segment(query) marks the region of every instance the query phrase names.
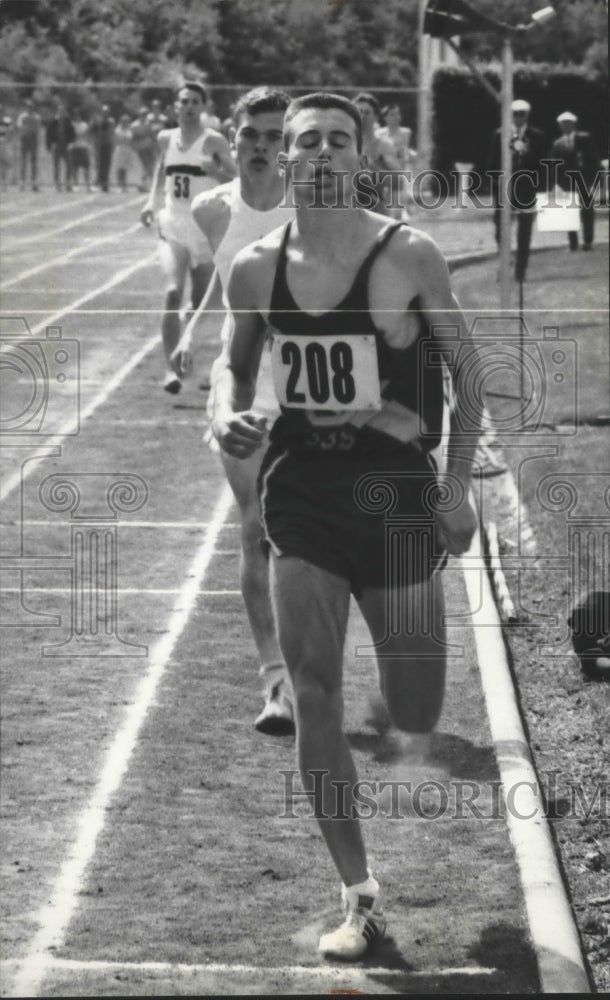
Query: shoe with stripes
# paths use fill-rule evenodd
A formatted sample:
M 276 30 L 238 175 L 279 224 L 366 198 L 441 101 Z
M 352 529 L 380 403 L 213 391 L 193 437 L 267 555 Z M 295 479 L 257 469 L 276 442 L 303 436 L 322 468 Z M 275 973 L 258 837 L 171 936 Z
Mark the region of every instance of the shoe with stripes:
M 386 926 L 386 920 L 381 907 L 375 896 L 360 894 L 351 894 L 348 889 L 343 894 L 346 919 L 337 930 L 321 936 L 319 943 L 319 951 L 326 957 L 348 961 L 358 959 L 378 940 L 384 937 Z
M 293 706 L 287 684 L 282 680 L 278 680 L 270 689 L 266 697 L 264 707 L 255 721 L 255 728 L 260 732 L 270 735 L 295 735 L 295 727 Z

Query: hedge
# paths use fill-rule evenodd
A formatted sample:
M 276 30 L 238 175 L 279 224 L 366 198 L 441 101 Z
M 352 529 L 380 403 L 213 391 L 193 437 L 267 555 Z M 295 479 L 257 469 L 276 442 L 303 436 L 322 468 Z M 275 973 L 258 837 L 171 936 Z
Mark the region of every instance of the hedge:
M 457 161 L 473 163 L 475 171 L 483 173 L 486 167 L 494 131 L 500 126 L 501 107 L 467 68 L 438 69 L 433 79 L 433 143 L 432 166 L 450 178 Z M 571 110 L 579 117 L 577 128 L 591 132 L 603 159 L 608 156 L 608 92 L 606 80 L 594 78 L 578 68 L 550 66 L 543 64 L 516 64 L 514 70 L 513 83 L 514 97 L 528 100 L 532 107 L 529 123 L 545 132 L 549 145 L 561 133 L 555 117 L 564 110 Z M 501 67 L 488 66 L 481 69 L 482 74 L 499 92 L 501 85 Z

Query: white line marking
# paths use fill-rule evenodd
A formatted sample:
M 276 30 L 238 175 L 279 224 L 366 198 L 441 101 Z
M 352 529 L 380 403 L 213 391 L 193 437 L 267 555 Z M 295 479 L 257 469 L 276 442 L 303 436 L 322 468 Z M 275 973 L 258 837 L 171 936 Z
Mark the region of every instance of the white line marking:
M 92 204 L 91 194 L 87 196 L 78 198 L 59 204 L 54 204 L 37 210 L 33 212 L 22 214 L 18 212 L 9 218 L 0 222 L 0 231 L 16 225 L 29 221 L 42 215 L 50 214 L 59 211 L 64 211 L 68 208 L 78 207 L 84 203 Z
M 210 526 L 210 521 L 196 522 L 179 522 L 133 521 L 121 521 L 121 527 L 145 528 L 206 529 Z M 25 526 L 47 527 L 52 526 L 64 527 L 65 526 L 70 526 L 75 522 L 68 520 L 24 520 L 19 523 Z M 239 528 L 242 526 L 237 522 L 225 522 L 222 529 L 232 529 Z M 5 523 L 13 523 L 0 521 L 0 524 Z
M 461 561 L 471 614 L 478 662 L 491 732 L 505 797 L 507 824 L 520 875 L 531 936 L 536 953 L 543 993 L 591 993 L 578 937 L 564 888 L 547 822 L 543 814 L 543 797 L 531 759 L 516 700 L 516 695 L 507 660 L 499 617 L 482 557 L 481 538 L 477 531 L 470 550 Z M 514 794 L 517 787 L 520 791 L 517 799 Z
M 7 594 L 14 593 L 50 595 L 68 595 L 73 593 L 73 588 L 69 587 L 62 588 L 28 587 L 7 587 L 1 586 L 0 593 Z M 120 595 L 176 595 L 182 593 L 180 588 L 113 588 L 113 593 Z M 199 590 L 198 594 L 204 596 L 241 596 L 241 590 Z M 219 556 L 227 554 L 220 550 L 216 550 L 215 555 Z M 65 570 L 59 572 L 70 572 L 69 567 Z M 240 553 L 230 552 L 232 556 Z
M 26 271 L 21 272 L 12 278 L 0 285 L 0 292 L 4 292 L 9 288 L 48 269 L 59 266 L 79 255 L 101 245 L 111 242 L 116 243 L 140 229 L 140 223 L 136 223 L 127 229 L 119 233 L 114 233 L 76 247 L 63 255 L 44 262 Z
M 5 249 L 8 256 L 14 249 L 20 249 L 33 243 L 41 244 L 54 237 L 62 234 L 89 222 L 110 214 L 121 212 L 126 208 L 132 207 L 144 200 L 143 196 L 142 195 L 129 201 L 111 206 L 99 211 L 82 216 L 54 230 L 41 233 L 39 232 L 33 235 L 12 243 Z
M 472 966 L 449 968 L 435 968 L 427 970 L 414 970 L 367 966 L 361 967 L 322 965 L 268 967 L 264 966 L 232 965 L 221 963 L 198 964 L 151 962 L 138 963 L 113 961 L 60 959 L 50 956 L 45 964 L 48 971 L 104 971 L 121 970 L 139 972 L 159 972 L 172 975 L 215 974 L 229 975 L 233 974 L 252 976 L 263 975 L 280 976 L 301 975 L 317 977 L 333 977 L 379 975 L 399 977 L 434 978 L 438 977 L 492 975 L 498 972 L 497 968 Z M 18 959 L 9 959 L 1 963 L 7 967 L 13 967 L 23 961 Z
M 44 447 L 30 458 L 25 466 L 9 477 L 0 491 L 0 501 L 6 499 L 34 470 L 47 454 L 46 448 L 60 445 L 64 438 L 73 433 L 79 426 L 79 418 L 71 418 L 59 428 L 56 435 L 50 436 Z M 42 323 L 36 325 L 31 331 L 32 335 L 38 334 L 46 327 L 52 325 L 83 302 L 101 295 L 136 272 L 151 264 L 157 258 L 155 253 L 119 271 L 103 285 L 87 293 L 78 300 L 55 313 Z M 160 341 L 160 334 L 157 334 L 143 345 L 141 349 L 110 379 L 105 387 L 80 414 L 80 423 L 84 422 L 109 396 L 124 380 L 131 371 Z
M 48 949 L 63 945 L 65 933 L 78 903 L 78 895 L 87 866 L 94 854 L 97 838 L 103 828 L 109 803 L 125 775 L 138 735 L 171 655 L 198 597 L 199 589 L 213 557 L 220 530 L 232 506 L 233 496 L 229 486 L 225 483 L 214 508 L 209 529 L 191 564 L 165 633 L 151 651 L 147 672 L 138 685 L 133 702 L 126 710 L 124 721 L 108 750 L 102 771 L 91 799 L 76 821 L 77 836 L 63 864 L 53 887 L 50 903 L 38 912 L 39 929 L 31 942 L 17 974 L 11 995 L 21 997 L 35 996 L 47 969 L 49 961 Z

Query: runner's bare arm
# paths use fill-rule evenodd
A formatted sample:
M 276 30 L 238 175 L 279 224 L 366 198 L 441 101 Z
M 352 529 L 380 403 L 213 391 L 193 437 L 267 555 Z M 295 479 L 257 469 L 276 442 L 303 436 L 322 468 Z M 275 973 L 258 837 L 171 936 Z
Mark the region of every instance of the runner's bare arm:
M 140 219 L 143 225 L 150 226 L 153 220 L 161 194 L 164 178 L 163 174 L 164 160 L 169 139 L 167 131 L 161 131 L 157 138 L 159 149 L 159 153 L 154 172 L 151 188 L 148 199 L 141 212 Z
M 221 181 L 232 180 L 237 174 L 237 167 L 231 155 L 231 151 L 230 146 L 226 138 L 220 133 L 213 132 L 210 141 L 210 152 L 214 160 L 219 167 L 218 174 Z
M 476 516 L 468 501 L 472 475 L 472 462 L 481 428 L 482 406 L 480 399 L 472 393 L 472 371 L 480 362 L 476 346 L 472 341 L 464 315 L 451 288 L 449 272 L 445 259 L 435 243 L 427 237 L 418 244 L 417 256 L 419 280 L 419 298 L 433 339 L 451 371 L 454 393 L 454 405 L 451 412 L 445 476 L 449 489 L 455 480 L 461 485 L 463 493 L 451 510 L 436 515 L 450 554 L 460 555 L 468 548 L 476 527 Z
M 191 348 L 194 332 L 203 314 L 207 312 L 218 314 L 220 328 L 222 316 L 222 286 L 217 269 L 215 269 L 204 296 L 197 309 L 187 324 L 181 337 L 171 356 L 171 360 L 178 372 L 182 375 L 186 375 L 190 370 L 192 363 L 192 357 Z
M 223 450 L 235 457 L 246 458 L 259 448 L 263 442 L 266 424 L 266 418 L 260 416 L 250 409 L 255 394 L 257 373 L 265 338 L 266 326 L 259 308 L 257 292 L 257 265 L 252 259 L 252 250 L 248 248 L 237 255 L 231 269 L 227 291 L 230 312 L 227 318 L 229 326 L 229 341 L 226 363 L 219 372 L 214 385 L 214 417 L 212 426 L 213 432 Z

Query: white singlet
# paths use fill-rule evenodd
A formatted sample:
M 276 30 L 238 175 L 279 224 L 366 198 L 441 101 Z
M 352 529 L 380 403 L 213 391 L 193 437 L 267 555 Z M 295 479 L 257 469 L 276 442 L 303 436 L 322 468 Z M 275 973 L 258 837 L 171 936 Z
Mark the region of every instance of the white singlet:
M 164 186 L 165 202 L 163 209 L 159 213 L 159 231 L 162 238 L 187 248 L 190 259 L 190 266 L 194 267 L 212 261 L 212 254 L 208 241 L 194 221 L 191 211 L 191 202 L 199 194 L 219 185 L 218 179 L 211 171 L 214 166 L 212 159 L 204 153 L 205 132 L 201 134 L 185 149 L 180 147 L 180 128 L 169 130 L 169 141 L 164 157 L 165 182 Z
M 214 263 L 218 270 L 223 289 L 223 300 L 227 308 L 226 289 L 230 269 L 234 258 L 240 250 L 290 221 L 294 216 L 295 208 L 278 206 L 266 211 L 260 211 L 249 206 L 243 199 L 240 192 L 240 182 L 237 177 L 231 182 L 230 203 L 231 215 L 227 230 L 214 255 Z M 255 399 L 252 405 L 253 409 L 272 419 L 279 415 L 279 408 L 273 385 L 271 366 L 270 342 L 267 342 L 260 361 Z M 223 353 L 212 368 L 211 381 L 213 385 L 214 370 L 224 357 L 227 344 L 228 330 L 223 326 L 222 340 L 223 344 Z

